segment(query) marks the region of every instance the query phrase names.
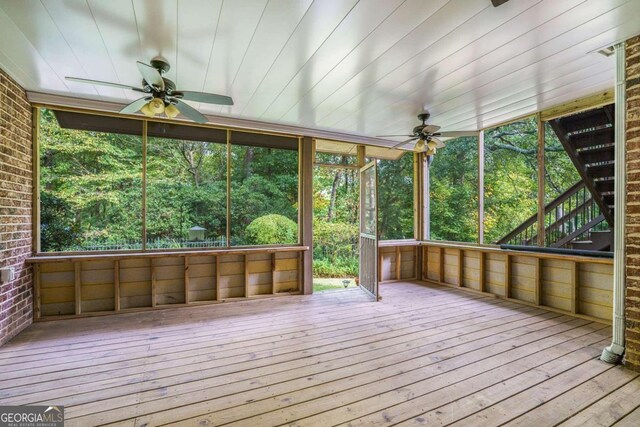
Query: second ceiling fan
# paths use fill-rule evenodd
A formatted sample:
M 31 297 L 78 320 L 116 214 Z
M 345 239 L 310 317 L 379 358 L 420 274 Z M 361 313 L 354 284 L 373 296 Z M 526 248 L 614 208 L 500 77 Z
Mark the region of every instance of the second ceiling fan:
M 122 84 L 72 77 L 65 77 L 68 81 L 121 88 L 143 93 L 142 97 L 132 102 L 119 111 L 123 114 L 134 114 L 139 111 L 149 117 L 163 114 L 169 118 L 176 118 L 180 113 L 190 120 L 202 124 L 208 121 L 206 117 L 197 110 L 184 102 L 184 100 L 221 105 L 233 105 L 233 99 L 228 96 L 201 92 L 177 90 L 174 82 L 162 76 L 171 68 L 168 61 L 159 55 L 150 61 L 151 65 L 138 61 L 136 62 L 138 69 L 142 75 L 142 88 Z
M 433 125 L 427 125 L 426 122 L 430 116 L 430 112 L 421 112 L 417 117 L 423 123 L 413 128 L 413 134 L 395 135 L 378 135 L 378 137 L 386 138 L 387 137 L 410 137 L 391 148 L 402 149 L 406 145 L 416 140 L 413 150 L 417 152 L 426 152 L 427 155 L 434 155 L 438 149 L 445 147 L 445 143 L 437 137 L 453 138 L 475 136 L 479 135 L 477 131 L 459 131 L 439 132 L 441 126 Z

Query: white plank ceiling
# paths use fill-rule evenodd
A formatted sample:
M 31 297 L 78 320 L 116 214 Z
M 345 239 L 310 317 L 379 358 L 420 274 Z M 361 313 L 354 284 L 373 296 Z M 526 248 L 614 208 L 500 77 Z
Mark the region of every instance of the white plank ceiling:
M 155 55 L 165 56 L 173 66 L 166 76 L 175 81 L 180 89 L 228 94 L 234 98 L 234 107 L 194 104 L 201 112 L 367 136 L 408 132 L 417 122 L 415 115 L 425 108 L 433 114 L 429 122 L 450 130 L 475 130 L 613 87 L 614 59 L 593 52 L 640 33 L 640 0 L 512 0 L 496 9 L 486 0 L 0 0 L 0 66 L 29 91 L 122 103 L 136 99 L 136 93 L 108 87 L 85 85 L 64 80 L 65 75 L 139 86 L 140 78 L 134 61 L 148 62 Z

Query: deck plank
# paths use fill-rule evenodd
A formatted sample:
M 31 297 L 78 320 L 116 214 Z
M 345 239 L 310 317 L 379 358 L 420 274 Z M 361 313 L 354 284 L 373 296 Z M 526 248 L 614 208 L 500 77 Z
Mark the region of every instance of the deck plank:
M 610 326 L 455 288 L 420 283 L 399 282 L 382 285 L 383 301 L 373 303 L 358 289 L 194 307 L 124 314 L 119 316 L 38 322 L 0 349 L 0 404 L 64 404 L 68 426 L 105 424 L 122 426 L 189 425 L 424 425 L 497 425 L 507 423 L 514 425 L 635 425 L 640 415 L 640 377 L 622 368 L 604 364 L 596 358 L 610 338 Z

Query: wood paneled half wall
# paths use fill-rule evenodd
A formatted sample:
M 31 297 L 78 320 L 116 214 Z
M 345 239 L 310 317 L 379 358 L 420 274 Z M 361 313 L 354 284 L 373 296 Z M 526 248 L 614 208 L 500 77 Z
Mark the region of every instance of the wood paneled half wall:
M 56 319 L 70 317 L 89 316 L 190 305 L 210 304 L 231 301 L 297 294 L 302 290 L 302 255 L 309 248 L 300 246 L 291 247 L 257 248 L 187 252 L 168 252 L 117 254 L 42 256 L 27 260 L 34 266 L 35 284 L 35 319 Z

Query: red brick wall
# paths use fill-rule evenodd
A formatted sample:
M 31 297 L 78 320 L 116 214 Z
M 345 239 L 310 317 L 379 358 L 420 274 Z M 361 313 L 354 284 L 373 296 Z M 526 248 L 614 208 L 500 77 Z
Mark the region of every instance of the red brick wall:
M 625 297 L 626 327 L 625 339 L 626 343 L 625 362 L 629 368 L 640 371 L 640 36 L 626 41 L 626 86 L 627 90 L 626 157 L 627 200 L 625 240 L 626 254 L 626 293 Z
M 15 267 L 15 280 L 5 283 L 0 283 L 0 346 L 32 322 L 33 296 L 32 268 L 23 262 L 32 252 L 32 112 L 23 89 L 0 68 L 0 268 L 10 266 Z

